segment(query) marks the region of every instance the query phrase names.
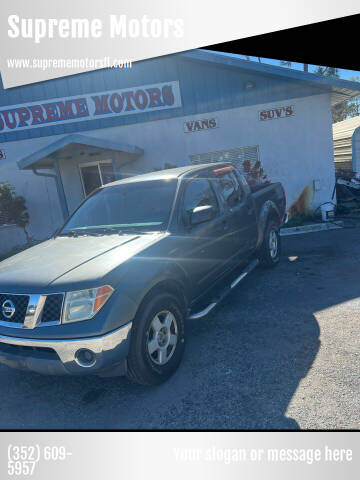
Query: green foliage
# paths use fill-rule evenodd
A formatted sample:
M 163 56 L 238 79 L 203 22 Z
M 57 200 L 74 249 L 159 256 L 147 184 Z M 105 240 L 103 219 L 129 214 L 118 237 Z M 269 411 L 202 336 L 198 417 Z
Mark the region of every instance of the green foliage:
M 357 116 L 360 114 L 359 101 L 359 97 L 355 97 L 352 101 L 344 101 L 337 104 L 332 107 L 332 115 L 334 123 L 339 122 L 343 120 Z
M 23 229 L 28 243 L 29 243 L 30 239 L 26 227 L 29 222 L 29 215 L 27 211 L 26 202 L 24 197 L 16 194 L 14 189 L 9 183 L 3 182 L 5 183 L 0 183 L 0 224 L 14 224 L 18 226 Z
M 360 99 L 358 95 L 350 100 L 346 100 L 341 102 L 337 104 L 332 107 L 332 111 L 333 123 L 335 123 L 346 119 L 351 118 L 360 114 L 360 110 L 359 101 Z M 340 78 L 338 68 L 332 67 L 323 67 L 319 66 L 315 71 L 316 74 L 332 77 Z M 359 77 L 354 77 L 350 79 L 353 81 L 359 81 Z
M 281 60 L 280 63 L 281 66 L 291 68 L 292 64 L 292 62 L 291 61 Z
M 284 60 L 280 60 L 280 65 L 284 67 L 292 68 L 292 62 L 290 61 Z M 308 72 L 308 64 L 303 64 L 303 70 L 304 72 Z
M 325 76 L 332 77 L 340 78 L 339 71 L 339 69 L 335 67 L 326 67 L 318 66 L 317 69 L 315 69 L 314 73 L 317 74 Z
M 332 111 L 333 123 L 339 122 L 346 119 L 354 117 L 360 115 L 360 96 L 356 96 L 349 100 L 345 100 L 337 104 L 332 107 Z M 324 76 L 340 78 L 339 69 L 335 67 L 318 66 L 313 73 Z M 292 68 L 292 62 L 290 61 L 281 60 L 280 65 L 284 67 Z M 353 77 L 349 80 L 360 82 L 360 78 L 358 77 Z M 304 63 L 303 67 L 304 71 L 308 71 L 308 65 Z
M 351 100 L 342 102 L 334 106 L 332 110 L 333 116 L 333 121 L 334 123 L 350 118 L 360 115 L 360 96 L 354 96 Z M 359 83 L 360 79 L 357 75 L 357 77 L 350 77 L 350 80 Z

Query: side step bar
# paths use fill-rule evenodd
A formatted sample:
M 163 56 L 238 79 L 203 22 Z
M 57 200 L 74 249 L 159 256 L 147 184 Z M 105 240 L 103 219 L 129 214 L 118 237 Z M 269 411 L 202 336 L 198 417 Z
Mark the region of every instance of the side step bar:
M 229 294 L 231 290 L 237 286 L 252 270 L 254 270 L 259 263 L 259 259 L 256 259 L 251 262 L 237 278 L 231 283 L 230 287 L 226 288 L 221 292 L 219 296 L 214 299 L 207 307 L 199 312 L 193 314 L 189 316 L 189 319 L 194 320 L 199 319 L 205 316 Z

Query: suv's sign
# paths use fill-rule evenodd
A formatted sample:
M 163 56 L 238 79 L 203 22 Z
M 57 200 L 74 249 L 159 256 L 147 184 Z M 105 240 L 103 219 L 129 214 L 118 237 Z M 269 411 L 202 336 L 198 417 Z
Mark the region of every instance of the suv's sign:
M 266 109 L 259 111 L 259 120 L 262 121 L 289 117 L 294 115 L 294 106 L 282 106 L 278 107 L 274 107 L 269 109 Z

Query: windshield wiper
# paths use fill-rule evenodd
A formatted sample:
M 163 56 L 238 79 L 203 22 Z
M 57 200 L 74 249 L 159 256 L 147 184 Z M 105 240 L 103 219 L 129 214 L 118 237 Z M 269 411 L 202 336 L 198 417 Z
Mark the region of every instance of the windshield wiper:
M 121 235 L 123 232 L 118 228 L 114 227 L 110 227 L 106 228 L 107 227 L 96 230 L 92 230 L 92 229 L 87 230 L 87 234 L 89 235 L 96 236 L 102 236 L 110 234 L 116 234 Z
M 88 230 L 70 230 L 68 231 L 62 232 L 57 235 L 58 236 L 70 236 L 75 238 L 79 236 L 96 236 L 101 235 L 101 233 Z
M 127 234 L 125 233 L 143 234 L 150 234 L 159 233 L 162 231 L 148 230 L 142 230 L 141 228 L 135 227 L 124 227 L 122 232 L 120 233 Z
M 79 233 L 75 230 L 69 230 L 67 231 L 61 232 L 56 235 L 57 236 L 67 236 L 78 237 L 79 235 Z

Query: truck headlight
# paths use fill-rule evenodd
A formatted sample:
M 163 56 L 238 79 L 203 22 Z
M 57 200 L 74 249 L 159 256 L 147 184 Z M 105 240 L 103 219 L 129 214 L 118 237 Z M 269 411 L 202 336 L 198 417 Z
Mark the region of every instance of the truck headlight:
M 97 313 L 110 297 L 114 290 L 111 286 L 107 285 L 97 288 L 68 292 L 66 294 L 64 303 L 62 323 L 69 323 L 91 319 Z

